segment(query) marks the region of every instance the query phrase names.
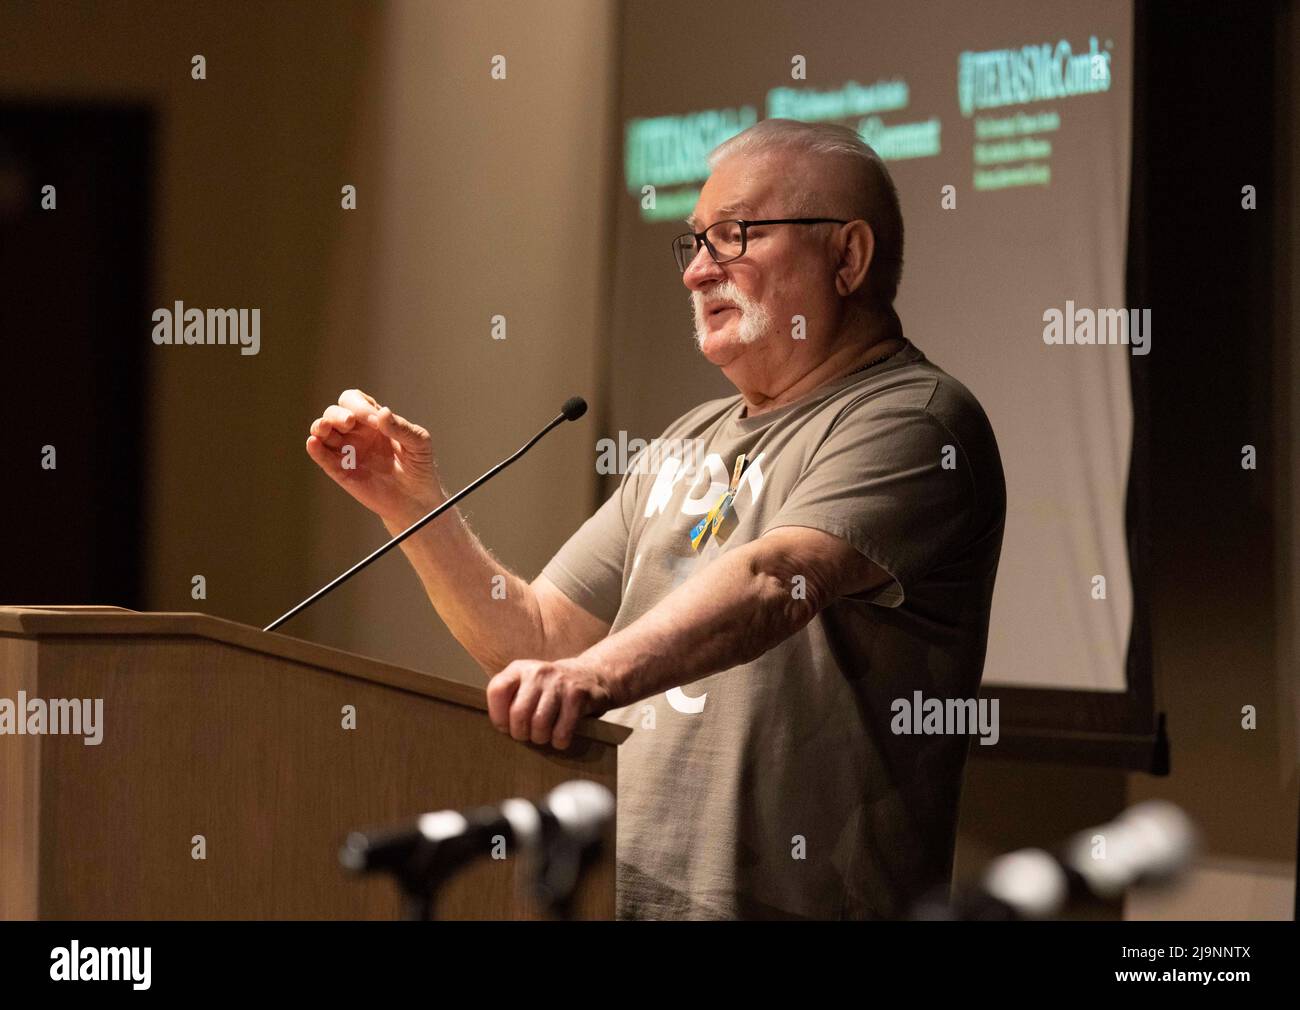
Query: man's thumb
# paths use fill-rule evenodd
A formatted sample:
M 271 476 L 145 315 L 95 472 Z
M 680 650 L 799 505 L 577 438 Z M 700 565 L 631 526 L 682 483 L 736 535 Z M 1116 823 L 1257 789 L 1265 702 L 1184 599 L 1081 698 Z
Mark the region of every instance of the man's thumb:
M 396 414 L 388 407 L 383 407 L 377 414 L 379 428 L 384 434 L 396 439 L 404 445 L 412 448 L 421 447 L 428 434 L 410 422 Z

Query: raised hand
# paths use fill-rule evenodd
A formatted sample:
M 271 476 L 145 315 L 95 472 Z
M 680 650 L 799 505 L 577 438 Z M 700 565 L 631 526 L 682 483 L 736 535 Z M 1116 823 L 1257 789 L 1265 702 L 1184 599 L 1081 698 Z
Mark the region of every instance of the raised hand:
M 348 389 L 312 423 L 305 448 L 314 461 L 354 498 L 392 526 L 407 526 L 446 499 L 432 452 L 430 432 L 400 416 L 360 389 Z

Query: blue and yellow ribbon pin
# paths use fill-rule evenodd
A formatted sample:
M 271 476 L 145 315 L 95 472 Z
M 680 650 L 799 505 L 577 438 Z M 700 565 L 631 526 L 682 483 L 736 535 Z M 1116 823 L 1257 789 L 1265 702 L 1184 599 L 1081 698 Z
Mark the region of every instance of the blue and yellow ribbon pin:
M 715 535 L 729 512 L 738 490 L 739 483 L 746 464 L 746 454 L 740 454 L 736 460 L 728 489 L 703 519 L 689 533 L 692 550 L 697 550 L 704 541 L 709 530 Z

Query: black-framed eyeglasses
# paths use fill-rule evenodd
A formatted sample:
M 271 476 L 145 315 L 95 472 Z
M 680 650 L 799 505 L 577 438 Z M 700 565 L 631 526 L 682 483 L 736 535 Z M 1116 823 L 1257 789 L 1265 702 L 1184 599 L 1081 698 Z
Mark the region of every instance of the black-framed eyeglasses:
M 698 233 L 687 232 L 676 236 L 673 241 L 673 252 L 678 265 L 683 273 L 694 259 L 701 243 L 707 248 L 715 262 L 722 264 L 743 256 L 747 247 L 747 232 L 750 227 L 771 225 L 792 224 L 849 223 L 845 220 L 820 217 L 805 218 L 768 219 L 758 220 L 732 219 L 715 222 L 703 231 Z

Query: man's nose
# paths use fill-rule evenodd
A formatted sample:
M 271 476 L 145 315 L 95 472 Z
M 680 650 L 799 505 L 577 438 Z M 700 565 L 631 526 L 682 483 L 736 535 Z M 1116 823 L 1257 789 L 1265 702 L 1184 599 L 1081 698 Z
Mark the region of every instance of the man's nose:
M 702 243 L 683 274 L 683 283 L 688 289 L 693 291 L 700 290 L 709 283 L 718 281 L 725 278 L 725 272 L 722 268 L 714 259 L 707 248 Z

